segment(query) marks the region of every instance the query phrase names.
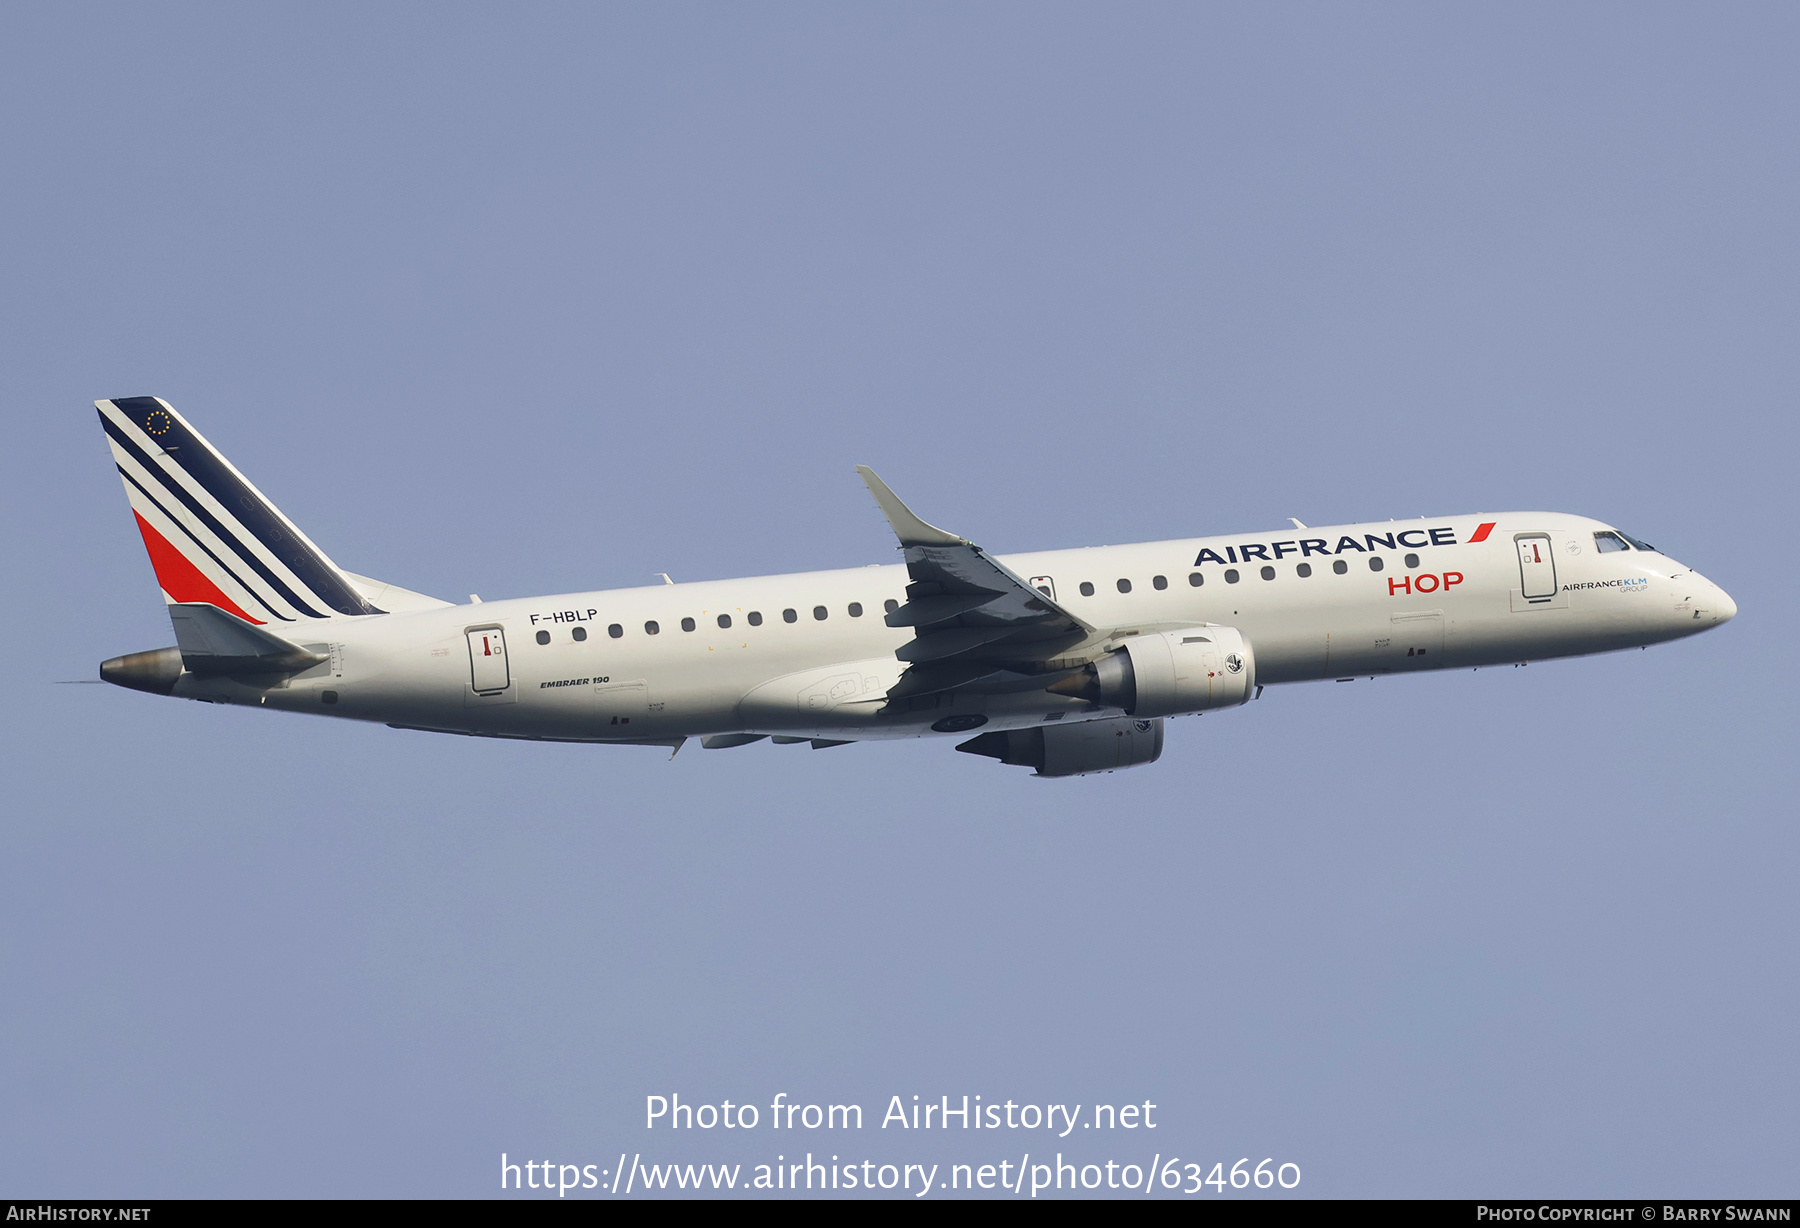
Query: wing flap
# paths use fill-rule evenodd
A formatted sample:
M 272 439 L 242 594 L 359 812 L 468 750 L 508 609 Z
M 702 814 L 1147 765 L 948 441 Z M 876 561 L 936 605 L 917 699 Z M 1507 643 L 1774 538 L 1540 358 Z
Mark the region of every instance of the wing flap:
M 898 660 L 914 663 L 933 661 L 962 655 L 1014 635 L 1017 629 L 1004 623 L 994 626 L 952 627 L 924 632 L 896 651 Z
M 908 627 L 925 626 L 980 609 L 994 599 L 995 594 L 985 591 L 971 593 L 950 593 L 922 596 L 912 599 L 884 618 L 889 627 Z

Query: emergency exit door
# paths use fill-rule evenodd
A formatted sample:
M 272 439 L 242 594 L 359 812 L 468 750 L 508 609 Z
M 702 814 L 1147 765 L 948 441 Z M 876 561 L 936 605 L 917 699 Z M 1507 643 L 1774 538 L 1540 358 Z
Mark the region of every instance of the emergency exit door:
M 471 661 L 471 688 L 478 693 L 491 694 L 503 691 L 509 686 L 510 678 L 503 633 L 499 626 L 471 630 L 466 633 Z
M 1524 535 L 1516 539 L 1520 563 L 1522 596 L 1529 601 L 1547 601 L 1557 594 L 1557 585 L 1551 541 L 1547 535 Z

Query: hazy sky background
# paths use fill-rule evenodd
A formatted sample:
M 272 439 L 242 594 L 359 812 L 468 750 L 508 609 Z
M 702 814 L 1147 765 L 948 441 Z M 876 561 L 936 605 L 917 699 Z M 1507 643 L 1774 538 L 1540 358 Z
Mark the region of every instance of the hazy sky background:
M 7 606 L 15 618 L 0 844 L 0 1190 L 9 1196 L 492 1195 L 501 1153 L 560 1162 L 771 1160 L 776 1153 L 980 1163 L 1057 1150 L 1084 1161 L 1291 1159 L 1314 1196 L 1791 1196 L 1799 1151 L 1793 546 L 1800 304 L 1800 15 L 1789 5 L 909 5 L 12 5 L 0 13 L 0 373 L 11 443 L 0 455 Z M 139 393 L 167 397 L 343 566 L 456 601 L 893 561 L 892 540 L 851 466 L 871 463 L 926 517 L 1001 552 L 1488 509 L 1556 508 L 1613 521 L 1718 581 L 1742 608 L 1730 627 L 1651 651 L 1482 672 L 1272 689 L 1247 709 L 1171 723 L 1163 762 L 1123 774 L 1053 782 L 930 743 L 667 752 L 458 739 L 52 683 L 173 638 L 90 401 Z M 890 1095 L 1159 1104 L 1155 1136 L 902 1135 L 874 1127 Z M 860 1136 L 643 1132 L 647 1093 L 701 1101 L 860 1101 L 872 1118 Z

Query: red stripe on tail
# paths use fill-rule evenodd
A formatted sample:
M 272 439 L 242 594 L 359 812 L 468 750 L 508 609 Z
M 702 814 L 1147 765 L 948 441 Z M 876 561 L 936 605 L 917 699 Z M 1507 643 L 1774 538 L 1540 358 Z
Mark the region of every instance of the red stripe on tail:
M 1467 544 L 1473 544 L 1485 541 L 1498 522 L 1489 522 L 1480 525 Z
M 210 603 L 253 624 L 263 625 L 262 621 L 251 617 L 226 595 L 187 558 L 134 509 L 134 514 L 160 586 L 171 599 L 178 603 Z

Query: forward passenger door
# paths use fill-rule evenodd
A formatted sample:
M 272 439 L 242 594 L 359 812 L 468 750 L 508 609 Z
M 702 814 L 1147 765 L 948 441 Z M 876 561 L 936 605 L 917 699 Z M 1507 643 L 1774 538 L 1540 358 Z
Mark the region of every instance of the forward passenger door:
M 1516 538 L 1521 578 L 1521 594 L 1529 603 L 1545 602 L 1555 597 L 1557 590 L 1554 556 L 1549 536 L 1545 534 L 1526 534 Z

